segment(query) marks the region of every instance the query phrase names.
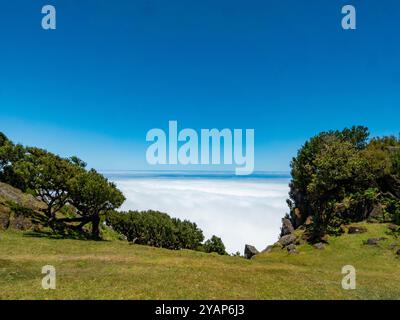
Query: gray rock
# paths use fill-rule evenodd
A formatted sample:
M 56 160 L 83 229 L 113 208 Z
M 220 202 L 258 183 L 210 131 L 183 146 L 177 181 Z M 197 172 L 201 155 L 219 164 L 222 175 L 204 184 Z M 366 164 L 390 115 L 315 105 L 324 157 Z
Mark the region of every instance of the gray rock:
M 296 245 L 292 243 L 293 244 L 288 245 L 286 248 L 289 254 L 297 254 L 300 252 L 297 249 Z
M 11 211 L 9 208 L 5 207 L 0 204 L 0 230 L 5 230 L 9 228 L 10 222 Z
M 369 215 L 369 217 L 374 218 L 380 218 L 384 216 L 384 212 L 381 205 L 378 203 L 374 205 Z
M 11 221 L 10 226 L 13 229 L 24 231 L 29 230 L 33 228 L 33 224 L 31 220 L 27 218 L 21 216 L 17 216 Z
M 367 245 L 377 245 L 379 241 L 382 241 L 388 239 L 384 237 L 379 237 L 381 238 L 372 238 L 366 239 L 368 240 L 364 243 Z
M 325 245 L 322 243 L 320 242 L 315 244 L 312 246 L 316 249 L 320 249 L 319 250 L 325 249 Z
M 294 232 L 294 228 L 291 221 L 289 219 L 285 218 L 283 220 L 282 218 L 282 223 L 281 232 L 280 237 L 291 234 Z
M 294 244 L 292 244 L 288 246 L 287 249 L 288 253 L 291 254 L 298 254 L 299 252 Z
M 356 234 L 363 233 L 367 232 L 367 228 L 358 226 L 350 226 L 348 230 L 348 233 L 351 234 Z
M 254 246 L 250 245 L 245 244 L 247 245 L 245 245 L 244 255 L 246 259 L 250 259 L 255 255 L 259 253 L 259 252 Z
M 283 247 L 285 247 L 296 242 L 297 238 L 293 234 L 289 234 L 281 237 L 278 242 L 282 244 Z
M 286 248 L 288 252 L 293 251 L 291 250 L 296 250 L 296 245 L 295 244 L 291 244 L 286 247 Z
M 394 249 L 399 246 L 398 245 L 397 243 L 393 243 L 392 244 L 391 243 L 389 247 L 390 249 Z

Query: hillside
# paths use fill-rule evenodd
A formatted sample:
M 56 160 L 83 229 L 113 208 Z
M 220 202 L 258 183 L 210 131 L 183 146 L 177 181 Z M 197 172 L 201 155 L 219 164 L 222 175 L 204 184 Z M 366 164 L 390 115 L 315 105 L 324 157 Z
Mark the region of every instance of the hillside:
M 221 239 L 215 236 L 204 242 L 203 232 L 192 222 L 171 218 L 167 213 L 152 211 L 117 211 L 126 199 L 117 186 L 95 170 L 86 168 L 86 163 L 77 157 L 63 158 L 45 150 L 13 144 L 0 134 L 0 180 L 10 184 L 0 183 L 0 295 L 0 299 L 399 299 L 400 292 L 400 139 L 393 136 L 369 139 L 368 128 L 358 126 L 340 131 L 322 132 L 305 143 L 291 163 L 292 170 L 288 203 L 290 212 L 282 221 L 281 237 L 277 243 L 258 255 L 254 247 L 247 245 L 245 255 L 248 259 L 224 255 L 225 247 Z M 42 290 L 42 266 L 54 265 L 57 275 L 57 290 Z M 357 273 L 357 289 L 348 291 L 342 288 L 342 267 L 352 265 Z
M 288 254 L 286 250 L 275 248 L 269 253 L 260 254 L 249 260 L 239 257 L 221 256 L 186 250 L 174 251 L 138 245 L 130 245 L 125 241 L 89 241 L 45 238 L 32 234 L 9 230 L 0 233 L 0 299 L 398 299 L 400 295 L 400 258 L 394 253 L 399 249 L 392 244 L 400 241 L 388 233 L 388 224 L 363 223 L 369 232 L 361 234 L 345 234 L 339 237 L 331 237 L 324 250 L 318 250 L 307 244 L 298 245 L 299 254 Z M 57 290 L 42 290 L 41 285 L 42 276 L 41 267 L 49 264 L 55 266 L 57 271 Z M 341 285 L 342 277 L 341 268 L 349 263 L 357 269 L 357 290 L 342 290 Z M 377 245 L 364 245 L 363 241 L 371 237 L 381 237 L 383 235 L 388 238 Z
M 43 203 L 34 198 L 32 195 L 26 194 L 15 188 L 5 183 L 0 182 L 0 230 L 4 230 L 10 228 L 23 230 L 32 228 L 33 226 L 30 219 L 24 218 L 23 214 L 29 212 L 32 217 L 32 213 L 38 212 L 45 207 Z

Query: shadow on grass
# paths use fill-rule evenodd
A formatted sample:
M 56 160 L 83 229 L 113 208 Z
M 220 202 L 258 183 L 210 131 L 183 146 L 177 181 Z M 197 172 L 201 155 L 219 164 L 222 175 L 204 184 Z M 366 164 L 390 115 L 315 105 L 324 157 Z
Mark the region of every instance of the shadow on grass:
M 45 238 L 52 239 L 56 239 L 60 240 L 64 239 L 73 240 L 82 240 L 101 241 L 109 241 L 99 238 L 95 238 L 91 236 L 91 235 L 84 232 L 62 233 L 54 233 L 53 231 L 49 231 L 45 230 L 47 231 L 27 231 L 23 233 L 23 236 L 26 237 Z

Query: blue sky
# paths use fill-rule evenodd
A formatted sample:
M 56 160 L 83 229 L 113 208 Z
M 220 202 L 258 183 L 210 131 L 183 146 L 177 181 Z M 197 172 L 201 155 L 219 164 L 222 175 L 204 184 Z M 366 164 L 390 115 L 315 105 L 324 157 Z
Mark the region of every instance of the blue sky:
M 288 170 L 290 159 L 305 140 L 320 131 L 359 124 L 368 126 L 374 135 L 399 133 L 400 105 L 400 4 L 397 0 L 330 1 L 312 0 L 249 1 L 123 0 L 108 1 L 92 0 L 45 1 L 15 0 L 0 2 L 0 129 L 16 142 L 43 147 L 65 156 L 76 154 L 98 169 L 152 169 L 146 165 L 145 153 L 148 144 L 145 140 L 146 132 L 154 127 L 167 129 L 169 120 L 177 120 L 180 128 L 232 128 L 255 128 L 256 170 Z M 47 32 L 41 28 L 41 7 L 48 3 L 57 8 L 57 30 Z M 357 30 L 342 30 L 341 25 L 341 7 L 352 3 L 357 9 Z

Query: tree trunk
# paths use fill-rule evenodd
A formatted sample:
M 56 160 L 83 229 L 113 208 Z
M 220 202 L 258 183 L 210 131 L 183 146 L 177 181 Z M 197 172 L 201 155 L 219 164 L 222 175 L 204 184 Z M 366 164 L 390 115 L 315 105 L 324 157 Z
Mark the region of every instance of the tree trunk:
M 100 231 L 99 229 L 100 219 L 99 215 L 94 215 L 92 219 L 92 237 L 95 239 L 99 239 L 100 237 Z

